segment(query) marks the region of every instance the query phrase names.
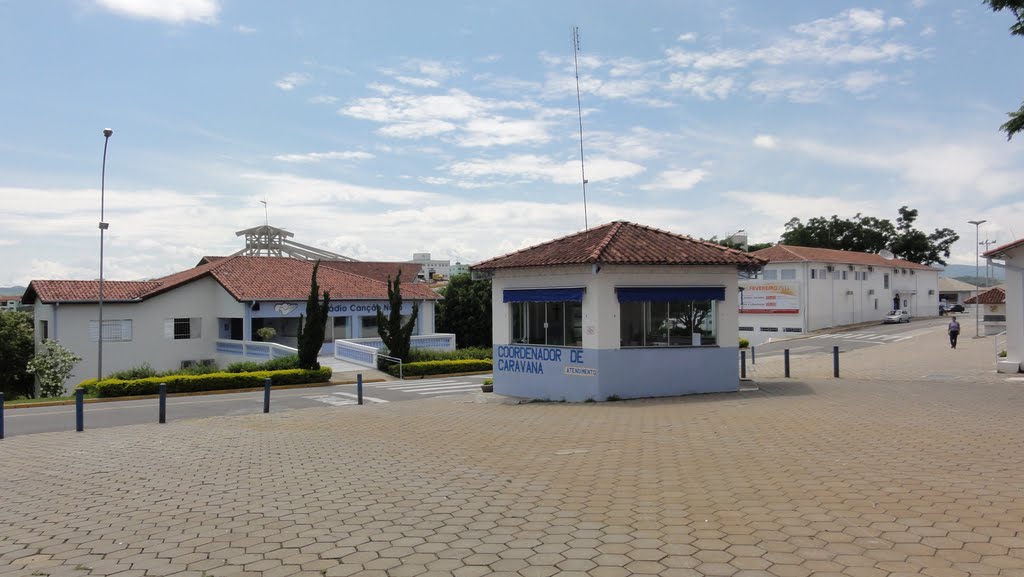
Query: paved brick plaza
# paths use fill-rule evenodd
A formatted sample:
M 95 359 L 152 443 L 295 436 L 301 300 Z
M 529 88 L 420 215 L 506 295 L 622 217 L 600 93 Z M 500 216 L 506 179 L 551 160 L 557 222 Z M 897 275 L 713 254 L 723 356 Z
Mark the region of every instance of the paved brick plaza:
M 329 576 L 340 575 L 572 576 L 805 575 L 1024 575 L 1024 392 L 1018 384 L 990 376 L 975 382 L 962 379 L 902 383 L 878 380 L 764 381 L 759 391 L 668 400 L 588 404 L 479 405 L 471 395 L 380 405 L 338 407 L 64 433 L 20 436 L 0 441 L 0 574 L 33 575 Z

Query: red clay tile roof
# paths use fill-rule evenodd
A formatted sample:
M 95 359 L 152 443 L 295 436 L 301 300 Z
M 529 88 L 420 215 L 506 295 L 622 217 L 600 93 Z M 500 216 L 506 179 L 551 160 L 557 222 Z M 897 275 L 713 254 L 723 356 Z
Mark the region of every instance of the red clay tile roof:
M 385 282 L 390 278 L 394 279 L 401 270 L 403 285 L 407 283 L 413 283 L 422 269 L 422 265 L 417 263 L 397 262 L 344 261 L 321 260 L 321 268 L 327 267 Z
M 1000 257 L 1007 251 L 1024 245 L 1024 238 L 1022 238 L 998 247 L 982 254 L 982 256 L 989 257 Z
M 980 294 L 975 297 L 971 297 L 965 300 L 963 304 L 975 304 L 977 298 L 978 304 L 1005 304 L 1005 290 L 1001 287 L 994 287 Z
M 150 281 L 104 281 L 104 300 L 109 302 L 143 300 L 209 275 L 238 301 L 291 300 L 305 300 L 308 296 L 314 262 L 285 257 L 234 256 L 215 259 L 188 270 Z M 387 300 L 387 283 L 382 281 L 339 270 L 323 265 L 319 270 L 317 278 L 321 291 L 330 291 L 332 300 Z M 98 281 L 65 281 L 37 280 L 31 282 L 25 293 L 25 304 L 36 302 L 98 302 Z M 402 283 L 402 295 L 404 300 L 436 300 L 442 297 L 422 284 Z
M 688 265 L 720 265 L 761 266 L 765 260 L 748 253 L 665 231 L 625 221 L 616 221 L 471 265 L 471 269 L 488 271 L 499 269 L 584 264 Z
M 787 245 L 780 244 L 751 253 L 773 262 L 817 262 L 898 268 L 938 271 L 937 268 L 900 259 L 887 260 L 877 254 L 830 249 Z

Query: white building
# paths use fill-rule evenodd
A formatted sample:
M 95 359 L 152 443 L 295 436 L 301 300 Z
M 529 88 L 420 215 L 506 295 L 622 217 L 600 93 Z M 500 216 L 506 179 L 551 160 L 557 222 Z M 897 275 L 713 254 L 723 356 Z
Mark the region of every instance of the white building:
M 471 266 L 474 275 L 492 275 L 494 366 L 494 392 L 541 399 L 576 401 L 665 396 L 738 390 L 737 270 L 757 269 L 764 261 L 753 255 L 691 238 L 627 222 L 613 222 Z
M 414 253 L 413 258 L 409 263 L 415 263 L 421 266 L 421 271 L 418 277 L 425 280 L 431 280 L 435 275 L 445 279 L 449 278 L 451 274 L 451 269 L 450 260 L 439 260 L 431 259 L 431 253 Z
M 230 256 L 204 258 L 197 267 L 151 281 L 104 281 L 103 328 L 103 375 L 147 364 L 159 371 L 178 369 L 187 363 L 210 361 L 222 366 L 239 359 L 234 352 L 241 342 L 255 341 L 258 328 L 273 327 L 276 333 L 271 342 L 296 347 L 300 314 L 304 316 L 314 262 L 285 257 Z M 25 304 L 35 304 L 36 348 L 44 338 L 56 340 L 83 358 L 66 384 L 70 386 L 98 374 L 98 281 L 33 280 L 27 288 L 23 300 Z M 404 269 L 403 279 L 417 270 L 404 263 L 321 261 L 317 279 L 321 292 L 330 292 L 329 317 L 323 351 L 329 355 L 333 339 L 377 337 L 376 308 L 389 309 L 386 278 Z M 419 303 L 415 334 L 434 333 L 434 304 L 441 296 L 411 279 L 402 285 L 403 314 L 411 314 L 412 303 Z
M 740 336 L 755 344 L 774 338 L 831 327 L 876 321 L 880 322 L 890 309 L 907 310 L 912 317 L 935 316 L 939 313 L 938 279 L 939 269 L 899 259 L 887 259 L 877 254 L 783 245 L 777 245 L 750 254 L 769 260 L 757 278 L 740 280 L 741 295 L 739 321 Z
M 962 304 L 969 298 L 978 294 L 979 287 L 953 278 L 940 277 L 938 283 L 940 302 L 944 300 L 946 304 Z
M 1006 274 L 1005 291 L 1006 357 L 997 361 L 997 370 L 1001 373 L 1018 373 L 1024 366 L 1024 239 L 1020 239 L 984 253 L 989 263 L 1004 269 Z

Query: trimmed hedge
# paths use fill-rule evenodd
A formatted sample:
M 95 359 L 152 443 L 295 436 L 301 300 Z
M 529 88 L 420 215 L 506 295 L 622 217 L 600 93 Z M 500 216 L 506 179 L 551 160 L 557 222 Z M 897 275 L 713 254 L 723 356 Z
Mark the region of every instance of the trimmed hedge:
M 492 359 L 462 359 L 460 360 L 439 360 L 407 363 L 403 365 L 403 377 L 431 375 L 484 371 L 489 371 L 493 369 Z M 392 365 L 387 368 L 387 372 L 395 377 L 399 375 L 399 365 Z
M 78 386 L 99 397 L 120 397 L 158 394 L 160 383 L 167 383 L 167 393 L 178 393 L 212 391 L 262 387 L 265 378 L 270 377 L 273 386 L 327 382 L 332 374 L 331 368 L 323 367 L 317 371 L 296 369 L 273 371 L 261 371 L 245 373 L 232 373 L 220 372 L 201 375 L 173 375 L 161 377 L 151 377 L 133 380 L 107 379 L 97 382 L 93 380 L 85 381 Z

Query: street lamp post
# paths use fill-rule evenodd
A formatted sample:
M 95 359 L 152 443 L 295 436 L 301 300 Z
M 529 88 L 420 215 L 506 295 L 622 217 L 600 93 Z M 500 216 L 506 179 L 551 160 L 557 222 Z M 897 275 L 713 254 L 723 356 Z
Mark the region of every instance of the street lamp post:
M 105 165 L 108 141 L 113 132 L 111 128 L 104 128 L 103 133 L 105 138 L 104 143 L 101 176 L 101 216 L 99 224 L 100 236 L 100 259 L 99 274 L 98 297 L 99 310 L 98 331 L 98 357 L 97 380 L 102 380 L 103 374 L 102 370 L 103 348 L 103 315 L 104 287 L 103 283 L 104 279 L 103 272 L 104 250 L 104 232 L 110 225 L 104 221 L 105 187 Z
M 976 226 L 976 243 L 975 247 L 976 251 L 976 267 L 975 282 L 977 283 L 979 276 L 979 248 L 980 240 L 979 229 L 980 225 L 988 221 L 984 220 L 973 220 L 967 222 Z M 980 338 L 980 328 L 979 305 L 980 297 L 978 288 L 976 285 L 975 296 L 976 338 Z

